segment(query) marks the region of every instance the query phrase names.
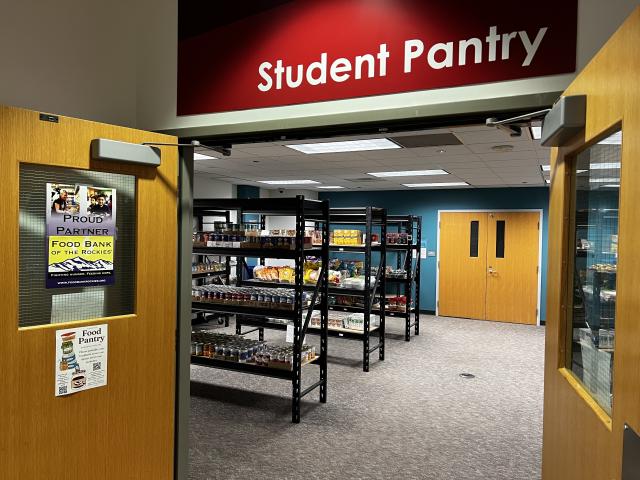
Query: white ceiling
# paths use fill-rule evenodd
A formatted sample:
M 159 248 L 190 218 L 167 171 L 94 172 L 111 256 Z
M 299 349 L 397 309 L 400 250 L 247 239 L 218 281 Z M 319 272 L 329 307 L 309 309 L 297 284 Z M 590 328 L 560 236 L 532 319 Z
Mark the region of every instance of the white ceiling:
M 232 147 L 231 156 L 218 159 L 195 161 L 196 174 L 236 184 L 254 185 L 263 188 L 284 188 L 258 183 L 259 180 L 297 180 L 306 179 L 318 181 L 323 185 L 340 185 L 349 190 L 414 190 L 401 185 L 407 183 L 450 182 L 463 181 L 469 183 L 470 187 L 457 187 L 453 188 L 545 186 L 545 181 L 539 165 L 549 163 L 549 149 L 540 146 L 539 141 L 531 139 L 528 129 L 523 129 L 522 137 L 512 138 L 504 131 L 482 125 L 474 125 L 440 129 L 394 133 L 387 136 L 394 137 L 433 133 L 454 133 L 464 145 L 353 152 L 349 153 L 303 154 L 285 146 L 287 144 L 320 142 L 385 137 L 383 134 L 255 144 L 237 144 Z M 366 172 L 442 169 L 450 175 L 379 178 L 372 177 Z M 491 148 L 497 145 L 512 145 L 512 151 L 498 152 Z M 209 150 L 197 149 L 201 154 L 221 156 Z M 367 178 L 374 181 L 360 182 L 353 180 Z M 304 188 L 313 188 L 320 185 L 309 185 Z

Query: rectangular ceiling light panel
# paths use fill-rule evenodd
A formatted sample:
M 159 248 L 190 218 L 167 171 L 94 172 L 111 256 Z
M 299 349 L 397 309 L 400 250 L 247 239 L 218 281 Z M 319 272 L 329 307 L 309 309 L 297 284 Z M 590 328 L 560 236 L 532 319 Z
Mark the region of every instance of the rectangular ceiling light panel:
M 389 177 L 420 176 L 443 175 L 448 175 L 448 172 L 440 169 L 435 169 L 433 170 L 424 170 L 402 171 L 374 172 L 366 173 L 369 175 L 377 177 Z
M 532 139 L 537 140 L 541 139 L 542 130 L 542 126 L 531 126 L 530 129 Z
M 349 141 L 326 142 L 320 143 L 297 144 L 283 145 L 287 147 L 306 154 L 338 153 L 362 151 L 397 149 L 402 147 L 386 138 L 379 138 L 377 139 L 368 139 Z
M 297 185 L 316 184 L 321 183 L 316 181 L 310 180 L 265 180 L 263 181 L 258 181 L 258 183 L 273 185 Z
M 439 187 L 443 187 L 466 186 L 470 185 L 466 182 L 438 182 L 436 183 L 425 183 L 405 184 L 402 185 L 411 188 L 418 188 Z
M 203 154 L 196 152 L 194 154 L 194 160 L 210 160 L 219 159 L 216 157 L 212 156 Z
M 343 189 L 346 187 L 340 186 L 319 186 L 316 188 L 321 189 Z

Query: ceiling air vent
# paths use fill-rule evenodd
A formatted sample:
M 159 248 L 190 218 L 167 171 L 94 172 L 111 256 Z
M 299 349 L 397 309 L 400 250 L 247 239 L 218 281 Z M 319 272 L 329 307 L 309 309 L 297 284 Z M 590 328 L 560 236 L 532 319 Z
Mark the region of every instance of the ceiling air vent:
M 460 145 L 463 143 L 452 133 L 439 133 L 437 134 L 430 134 L 406 136 L 389 137 L 390 140 L 405 148 L 433 147 L 451 145 Z

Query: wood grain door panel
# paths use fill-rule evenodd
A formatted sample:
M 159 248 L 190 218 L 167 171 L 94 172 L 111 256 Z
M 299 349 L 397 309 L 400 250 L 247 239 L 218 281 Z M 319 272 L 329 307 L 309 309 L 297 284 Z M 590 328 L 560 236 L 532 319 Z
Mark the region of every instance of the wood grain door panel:
M 173 478 L 174 428 L 177 222 L 177 150 L 171 147 L 162 147 L 162 163 L 156 168 L 90 160 L 90 141 L 96 137 L 135 143 L 150 142 L 176 143 L 175 137 L 62 117 L 55 123 L 40 120 L 38 112 L 0 106 L 0 163 L 3 174 L 3 207 L 0 211 L 0 248 L 2 252 L 3 287 L 0 291 L 2 314 L 0 325 L 0 360 L 4 372 L 0 387 L 0 478 L 30 480 L 71 478 L 114 479 Z M 18 328 L 19 170 L 21 162 L 128 174 L 136 176 L 136 306 L 132 315 L 23 328 Z M 63 326 L 84 326 L 108 323 L 108 385 L 63 397 L 54 397 L 55 331 Z
M 489 320 L 537 325 L 538 273 L 539 247 L 539 220 L 540 216 L 538 212 L 490 212 L 488 217 L 486 318 Z M 497 253 L 497 246 L 503 242 L 503 251 Z M 502 228 L 498 227 L 502 221 Z M 503 237 L 501 241 L 498 236 Z
M 438 305 L 439 315 L 475 319 L 484 319 L 486 304 L 486 253 L 487 231 L 487 212 L 441 212 L 440 217 L 440 233 Z M 478 235 L 477 256 L 471 257 L 471 225 L 473 221 L 478 222 Z

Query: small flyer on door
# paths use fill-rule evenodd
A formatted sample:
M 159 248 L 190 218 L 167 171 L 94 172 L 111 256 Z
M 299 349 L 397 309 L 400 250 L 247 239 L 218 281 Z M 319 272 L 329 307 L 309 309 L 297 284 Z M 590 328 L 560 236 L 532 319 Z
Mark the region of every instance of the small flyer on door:
M 72 329 L 56 330 L 56 363 L 55 386 L 55 396 L 63 396 L 89 389 L 107 385 L 108 324 L 104 324 Z
M 110 285 L 114 284 L 115 279 L 114 264 L 114 256 L 116 232 L 116 189 L 82 185 L 61 184 L 47 183 L 46 227 L 47 243 L 47 269 L 46 288 L 65 288 Z

